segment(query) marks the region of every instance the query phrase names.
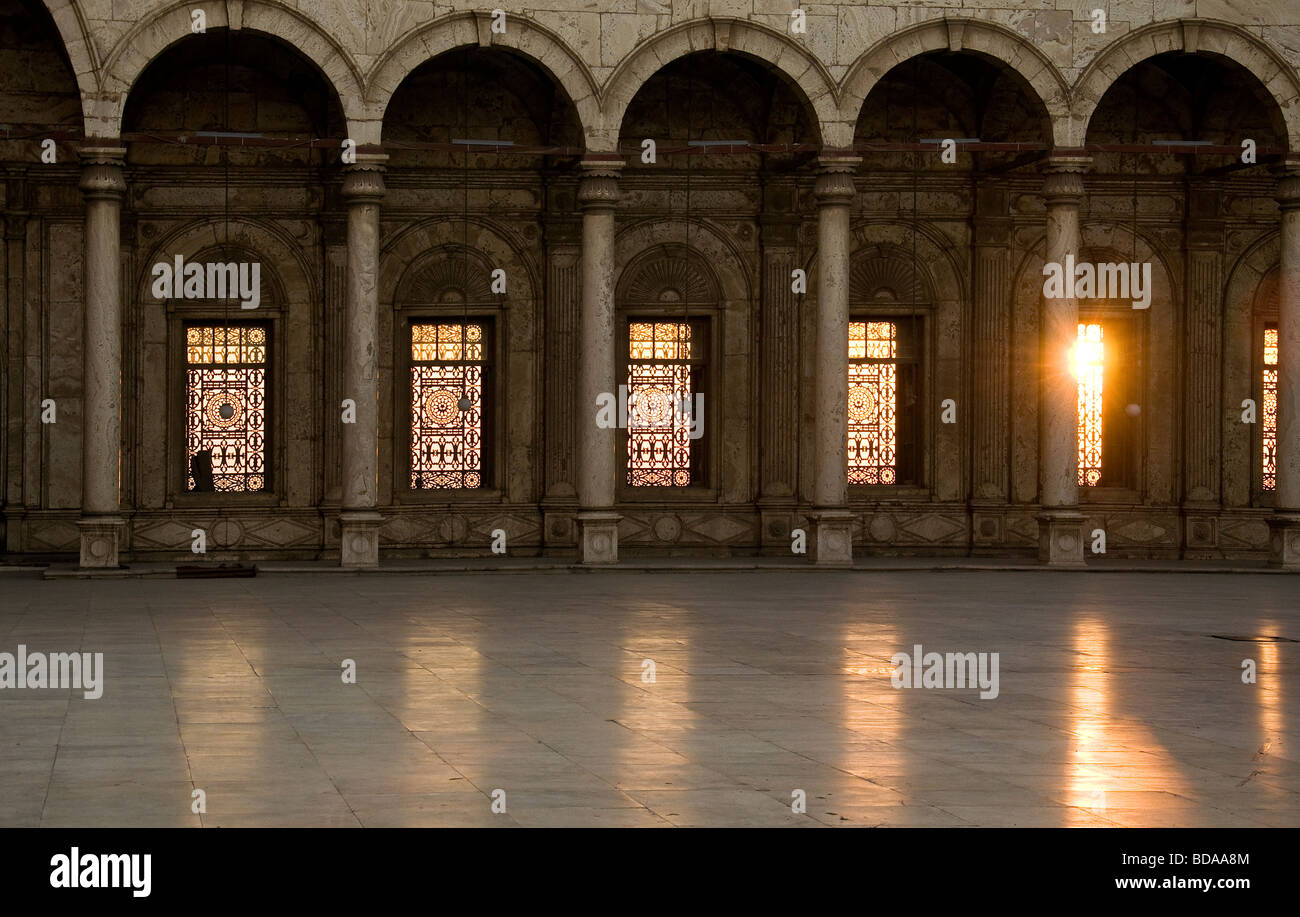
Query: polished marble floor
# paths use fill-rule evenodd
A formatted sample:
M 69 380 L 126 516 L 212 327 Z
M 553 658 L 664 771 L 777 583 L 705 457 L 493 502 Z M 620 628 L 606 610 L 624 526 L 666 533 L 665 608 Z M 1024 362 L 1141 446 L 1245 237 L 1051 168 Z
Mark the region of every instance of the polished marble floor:
M 67 689 L 0 689 L 0 826 L 154 826 L 1300 826 L 1300 579 L 1246 574 L 771 571 L 735 572 L 451 575 L 281 576 L 221 580 L 43 581 L 31 574 L 0 574 L 0 652 L 104 652 L 104 691 L 97 701 Z M 977 688 L 893 688 L 891 657 L 918 644 L 927 652 L 999 653 L 999 696 L 981 700 Z M 1242 684 L 1242 665 L 1254 660 L 1257 683 Z M 343 660 L 355 661 L 356 684 L 343 683 Z M 792 811 L 800 790 L 807 811 Z

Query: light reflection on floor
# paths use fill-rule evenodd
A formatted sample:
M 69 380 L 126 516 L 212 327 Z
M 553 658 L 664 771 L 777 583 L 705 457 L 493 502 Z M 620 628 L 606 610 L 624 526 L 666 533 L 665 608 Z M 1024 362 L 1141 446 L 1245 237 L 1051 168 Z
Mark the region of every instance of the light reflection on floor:
M 1300 826 L 1300 753 L 1295 742 L 1300 695 L 1300 643 L 1209 636 L 1300 638 L 1300 612 L 1290 576 L 1229 575 L 756 571 L 752 572 L 270 577 L 247 580 L 44 581 L 15 574 L 0 575 L 0 651 L 103 651 L 107 673 L 103 698 L 92 702 L 69 690 L 0 689 L 0 825 L 363 825 Z M 919 644 L 928 651 L 1000 653 L 999 696 L 986 701 L 971 689 L 895 689 L 890 658 Z M 1255 661 L 1257 683 L 1241 683 L 1244 659 Z M 355 685 L 341 678 L 344 659 L 356 663 Z

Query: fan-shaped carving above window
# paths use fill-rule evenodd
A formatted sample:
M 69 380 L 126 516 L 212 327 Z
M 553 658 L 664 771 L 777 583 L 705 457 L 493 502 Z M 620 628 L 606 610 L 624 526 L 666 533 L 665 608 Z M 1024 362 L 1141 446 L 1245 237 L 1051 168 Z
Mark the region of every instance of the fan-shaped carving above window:
M 715 306 L 720 298 L 716 282 L 700 256 L 681 247 L 676 246 L 658 249 L 640 258 L 626 269 L 618 295 L 619 303 L 631 305 L 684 305 Z
M 398 289 L 397 300 L 404 304 L 436 305 L 483 304 L 496 304 L 500 297 L 491 292 L 491 275 L 493 268 L 479 253 L 470 253 L 467 259 L 465 250 L 443 249 L 425 258 L 407 271 Z
M 909 256 L 876 250 L 867 250 L 854 255 L 850 270 L 850 303 L 855 306 L 882 305 L 907 305 L 928 306 L 933 300 L 932 293 L 923 271 L 914 270 Z
M 1278 313 L 1280 300 L 1279 281 L 1279 273 L 1277 269 L 1273 269 L 1260 281 L 1255 298 L 1255 311 L 1262 315 L 1274 315 Z
M 194 264 L 202 266 L 204 295 L 185 297 L 217 304 L 230 299 L 233 310 L 239 311 L 237 299 L 252 298 L 248 291 L 256 285 L 256 300 L 260 309 L 274 309 L 284 302 L 279 280 L 268 259 L 253 250 L 231 243 L 221 243 L 203 249 L 193 255 L 158 256 L 148 266 L 151 272 L 154 264 L 164 261 L 175 268 L 176 259 L 181 257 L 184 267 Z M 187 278 L 183 270 L 174 280 L 178 294 Z M 224 298 L 218 294 L 224 286 L 228 294 Z M 158 275 L 149 273 L 150 280 Z M 257 264 L 256 273 L 251 269 Z M 239 290 L 242 282 L 244 291 Z

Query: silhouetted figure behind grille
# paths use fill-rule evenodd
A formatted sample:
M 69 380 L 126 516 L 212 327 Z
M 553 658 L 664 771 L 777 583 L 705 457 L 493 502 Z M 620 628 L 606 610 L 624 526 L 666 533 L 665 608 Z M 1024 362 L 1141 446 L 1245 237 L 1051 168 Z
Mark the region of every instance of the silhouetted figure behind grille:
M 199 492 L 214 492 L 215 488 L 213 476 L 212 453 L 211 449 L 199 450 L 192 456 L 190 462 L 190 472 L 195 482 L 194 491 Z

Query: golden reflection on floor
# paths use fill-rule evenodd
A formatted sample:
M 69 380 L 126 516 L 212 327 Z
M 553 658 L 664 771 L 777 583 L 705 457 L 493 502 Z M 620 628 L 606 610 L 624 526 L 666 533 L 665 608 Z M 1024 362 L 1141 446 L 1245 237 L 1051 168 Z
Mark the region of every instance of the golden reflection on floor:
M 1165 800 L 1170 802 L 1186 788 L 1179 775 L 1179 767 L 1150 730 L 1135 719 L 1123 715 L 1115 669 L 1120 668 L 1107 622 L 1089 614 L 1081 614 L 1073 624 L 1072 647 L 1079 661 L 1072 673 L 1069 698 L 1071 742 L 1068 753 L 1064 800 L 1070 808 L 1066 810 L 1066 827 L 1095 824 L 1091 816 L 1114 817 L 1117 824 L 1125 823 L 1120 810 L 1157 807 Z

